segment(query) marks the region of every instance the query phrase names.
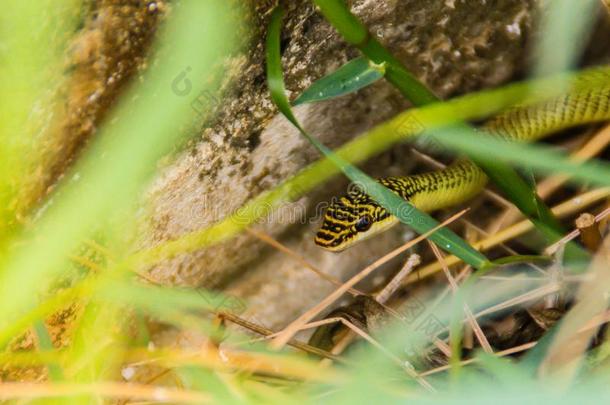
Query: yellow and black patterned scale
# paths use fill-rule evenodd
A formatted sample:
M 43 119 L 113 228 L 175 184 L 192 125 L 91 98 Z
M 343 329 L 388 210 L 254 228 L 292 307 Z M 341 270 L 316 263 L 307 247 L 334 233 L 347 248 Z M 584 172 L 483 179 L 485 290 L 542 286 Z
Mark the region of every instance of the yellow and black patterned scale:
M 532 106 L 512 108 L 488 120 L 482 127 L 482 132 L 517 141 L 534 141 L 560 130 L 579 125 L 610 119 L 610 69 L 598 69 L 578 80 L 567 93 Z M 452 206 L 463 202 L 478 194 L 487 182 L 487 177 L 475 164 L 467 160 L 460 160 L 445 169 L 411 176 L 382 178 L 378 181 L 421 210 L 427 212 Z M 325 213 L 322 225 L 315 238 L 315 243 L 328 250 L 339 251 L 380 232 L 398 223 L 398 219 L 389 214 L 362 190 L 354 189 L 331 204 Z M 587 86 L 587 81 L 596 82 L 597 86 Z

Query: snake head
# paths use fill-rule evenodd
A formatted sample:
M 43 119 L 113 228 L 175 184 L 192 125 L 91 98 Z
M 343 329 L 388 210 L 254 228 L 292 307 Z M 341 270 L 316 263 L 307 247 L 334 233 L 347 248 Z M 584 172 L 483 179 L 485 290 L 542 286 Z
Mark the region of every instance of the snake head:
M 346 196 L 333 200 L 324 215 L 322 224 L 318 231 L 314 240 L 316 244 L 327 250 L 336 252 L 341 251 L 365 239 L 370 237 L 395 224 L 397 220 L 363 191 L 357 189 L 349 191 Z

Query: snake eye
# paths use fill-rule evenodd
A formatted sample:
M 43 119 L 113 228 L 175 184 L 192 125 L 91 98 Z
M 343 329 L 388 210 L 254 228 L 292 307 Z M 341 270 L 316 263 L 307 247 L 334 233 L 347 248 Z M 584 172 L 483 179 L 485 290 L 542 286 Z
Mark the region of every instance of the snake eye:
M 356 230 L 359 232 L 364 232 L 366 231 L 370 228 L 372 224 L 372 220 L 370 216 L 366 215 L 364 216 L 359 218 L 355 225 Z

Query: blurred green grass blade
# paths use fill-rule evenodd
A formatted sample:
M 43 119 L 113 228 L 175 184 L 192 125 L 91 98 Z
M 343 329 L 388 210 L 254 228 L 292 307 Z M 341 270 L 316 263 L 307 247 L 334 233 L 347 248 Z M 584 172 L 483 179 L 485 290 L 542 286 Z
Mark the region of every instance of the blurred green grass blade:
M 91 294 L 93 290 L 93 283 L 89 280 L 76 284 L 76 285 L 55 294 L 47 300 L 43 302 L 36 307 L 13 322 L 0 329 L 0 350 L 5 350 L 11 339 L 18 335 L 23 333 L 34 323 L 42 320 L 53 313 L 60 310 L 65 304 L 65 302 L 72 302 Z
M 575 68 L 580 56 L 586 51 L 587 38 L 595 27 L 596 13 L 601 7 L 599 0 L 584 0 L 577 2 L 569 0 L 556 0 L 543 5 L 544 11 L 541 15 L 539 23 L 541 35 L 538 35 L 533 52 L 535 62 L 533 73 L 535 77 L 563 72 Z M 552 214 L 544 210 L 545 206 L 536 201 L 536 205 L 540 211 L 537 216 L 542 222 L 536 227 L 543 232 L 549 241 L 553 242 L 561 238 L 563 229 L 557 225 L 548 227 L 556 222 Z M 569 242 L 566 247 L 564 258 L 575 265 L 590 260 L 590 255 L 573 242 Z M 530 170 L 530 176 L 532 184 L 536 183 Z M 562 84 L 566 91 L 570 90 L 566 84 Z M 533 198 L 540 199 L 536 194 Z M 534 184 L 531 189 L 536 189 Z
M 175 371 L 178 375 L 186 388 L 210 394 L 218 404 L 242 404 L 244 398 L 240 398 L 228 387 L 220 376 L 216 372 L 201 367 L 189 366 L 178 367 Z M 232 378 L 227 372 L 225 378 Z
M 478 364 L 475 366 L 483 371 L 483 372 L 492 374 L 499 383 L 503 386 L 511 387 L 512 386 L 521 386 L 525 389 L 532 382 L 530 373 L 522 365 L 513 363 L 509 359 L 497 357 L 494 355 L 483 352 L 477 353 Z
M 531 93 L 532 84 L 528 82 L 513 83 L 497 89 L 490 89 L 468 94 L 457 98 L 415 109 L 410 109 L 379 125 L 342 146 L 336 151 L 336 155 L 351 163 L 361 162 L 388 149 L 397 143 L 413 139 L 420 132 L 412 130 L 415 126 L 438 131 L 456 122 L 467 120 L 479 120 L 516 104 L 527 105 L 560 95 L 563 91 L 562 84 L 567 83 L 575 89 L 581 91 L 605 85 L 605 79 L 610 71 L 607 67 L 590 69 L 575 73 L 564 73 L 538 80 L 532 85 L 538 90 Z M 249 201 L 232 215 L 208 227 L 190 233 L 152 248 L 138 252 L 127 259 L 131 266 L 145 266 L 186 253 L 228 240 L 259 219 L 264 217 L 283 204 L 293 201 L 341 172 L 329 158 L 324 158 L 309 165 L 271 190 L 266 191 Z M 496 154 L 503 146 L 494 145 Z M 568 158 L 561 156 L 562 162 L 569 162 Z M 587 183 L 589 173 L 583 173 Z M 475 135 L 478 140 L 486 137 Z M 550 148 L 539 146 L 544 150 Z
M 577 64 L 578 58 L 586 51 L 587 38 L 595 26 L 596 12 L 601 5 L 599 0 L 555 0 L 544 3 L 544 11 L 541 15 L 540 30 L 533 52 L 535 63 L 533 72 L 534 76 L 543 76 L 573 69 Z
M 217 62 L 229 55 L 235 42 L 234 31 L 230 28 L 239 17 L 225 2 L 203 2 L 188 0 L 173 8 L 171 16 L 159 30 L 160 39 L 148 70 L 144 73 L 141 87 L 135 84 L 126 93 L 98 133 L 95 140 L 53 196 L 53 201 L 21 245 L 2 261 L 0 272 L 0 307 L 4 311 L 0 322 L 0 330 L 35 304 L 39 291 L 45 288 L 52 279 L 64 269 L 68 253 L 102 221 L 119 213 L 127 215 L 142 189 L 155 170 L 158 160 L 189 134 L 184 129 L 197 116 L 190 104 L 204 91 L 217 91 L 221 77 Z M 180 93 L 175 90 L 176 81 L 181 81 Z
M 72 333 L 70 345 L 64 358 L 65 363 L 71 365 L 68 376 L 71 382 L 91 382 L 108 379 L 120 365 L 126 349 L 126 336 L 124 332 L 132 318 L 128 312 L 116 302 L 101 302 L 94 300 L 88 300 L 84 306 L 83 313 L 75 324 L 75 329 Z M 103 336 L 102 340 L 97 338 Z
M 147 320 L 145 312 L 141 310 L 136 310 L 134 315 L 135 319 L 135 335 L 130 342 L 133 346 L 139 346 L 146 347 L 151 341 L 151 335 L 148 329 Z
M 362 186 L 364 190 L 389 212 L 420 234 L 424 233 L 437 226 L 438 222 L 426 214 L 418 210 L 412 205 L 403 200 L 396 194 L 380 184 L 334 153 L 311 136 L 303 129 L 293 114 L 286 96 L 281 64 L 280 43 L 281 22 L 283 15 L 282 7 L 277 7 L 272 14 L 266 43 L 268 82 L 272 99 L 280 110 L 292 123 L 323 155 L 327 157 L 351 180 Z M 443 227 L 428 237 L 443 249 L 452 253 L 477 269 L 481 268 L 489 263 L 485 256 L 473 248 L 466 242 L 446 227 Z
M 526 353 L 520 363 L 524 370 L 528 370 L 531 376 L 535 376 L 541 364 L 542 364 L 546 357 L 557 336 L 563 322 L 561 318 L 559 321 L 550 327 L 538 341 L 535 346 Z
M 541 263 L 548 263 L 552 261 L 552 258 L 548 256 L 534 255 L 512 255 L 510 256 L 506 256 L 499 259 L 493 260 L 491 263 L 496 266 L 509 265 L 507 264 L 530 263 L 536 262 Z
M 417 106 L 435 103 L 439 99 L 421 83 L 384 47 L 352 13 L 343 0 L 313 0 L 325 17 L 349 43 L 355 46 L 367 57 L 376 63 L 386 65 L 386 79 L 398 89 L 409 100 Z M 558 220 L 555 219 L 550 209 L 537 196 L 536 190 L 528 185 L 519 175 L 516 171 L 506 164 L 487 161 L 482 159 L 477 162 L 490 178 L 518 208 L 525 215 L 533 220 L 535 225 L 541 222 L 545 224 L 545 229 L 553 229 L 558 233 L 563 231 Z M 467 124 L 455 123 L 457 128 L 467 127 Z M 537 216 L 538 212 L 543 215 Z
M 292 104 L 294 106 L 326 100 L 345 95 L 361 89 L 377 81 L 383 77 L 385 73 L 385 69 L 383 65 L 376 65 L 372 63 L 365 57 L 358 57 L 344 65 L 330 74 L 316 81 L 301 94 Z
M 226 304 L 229 297 L 222 294 L 201 290 L 148 286 L 132 282 L 121 282 L 109 280 L 99 285 L 97 295 L 99 299 L 141 309 L 156 315 L 165 315 L 177 312 L 203 312 L 207 313 L 217 311 L 227 310 Z
M 460 291 L 452 296 L 452 304 L 450 308 L 449 327 L 449 343 L 451 351 L 451 355 L 449 359 L 450 370 L 449 368 L 450 385 L 456 387 L 458 383 L 458 380 L 462 374 L 462 369 L 463 367 L 461 363 L 464 332 L 464 328 L 462 322 L 464 302 L 463 286 L 460 286 Z M 473 280 L 475 276 L 471 275 L 466 281 L 467 282 Z M 475 273 L 477 276 L 482 272 L 480 271 Z
M 65 80 L 63 72 L 65 68 L 65 50 L 79 22 L 83 0 L 66 0 L 58 2 L 53 0 L 26 1 L 22 0 L 3 0 L 0 16 L 0 234 L 0 246 L 18 226 L 14 213 L 21 207 L 17 198 L 28 190 L 27 186 L 35 168 L 42 149 L 41 138 L 47 135 L 49 127 L 60 103 L 58 91 Z
M 36 334 L 38 341 L 39 346 L 39 350 L 45 352 L 52 352 L 54 348 L 51 337 L 45 324 L 43 320 L 39 320 L 34 323 L 33 328 Z M 63 373 L 61 368 L 59 364 L 53 363 L 47 364 L 50 381 L 59 381 L 63 380 Z
M 557 173 L 569 175 L 573 180 L 600 186 L 610 186 L 610 164 L 599 159 L 590 159 L 585 162 L 572 162 L 565 153 L 559 152 L 552 148 L 538 144 L 530 144 L 510 142 L 491 137 L 481 136 L 472 131 L 460 129 L 458 133 L 438 132 L 433 136 L 456 150 L 465 152 L 477 159 L 493 159 L 522 166 L 533 170 L 538 173 L 550 174 Z

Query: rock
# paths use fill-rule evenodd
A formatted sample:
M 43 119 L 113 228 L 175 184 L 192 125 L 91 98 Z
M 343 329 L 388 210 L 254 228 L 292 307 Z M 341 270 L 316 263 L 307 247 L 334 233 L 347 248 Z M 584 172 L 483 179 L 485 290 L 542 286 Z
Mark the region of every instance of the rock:
M 153 246 L 210 225 L 232 213 L 252 197 L 275 186 L 318 158 L 317 154 L 271 105 L 265 83 L 263 40 L 272 2 L 259 2 L 250 9 L 248 18 L 254 28 L 244 48 L 228 63 L 234 84 L 221 104 L 218 117 L 186 151 L 165 167 L 149 191 L 143 218 L 142 247 Z M 396 56 L 441 98 L 502 83 L 522 69 L 533 20 L 536 14 L 536 2 L 524 0 L 483 1 L 435 0 L 352 1 L 352 9 Z M 244 298 L 252 304 L 245 316 L 265 320 L 265 325 L 272 328 L 282 325 L 335 287 L 308 271 L 284 254 L 272 250 L 252 236 L 245 233 L 231 241 L 159 263 L 151 271 L 152 276 L 164 283 L 214 288 L 224 286 L 228 292 Z M 293 98 L 318 78 L 332 71 L 359 54 L 344 42 L 308 1 L 289 2 L 282 35 L 283 59 L 287 86 Z M 313 246 L 314 223 L 296 224 L 285 219 L 296 212 L 309 218 L 316 212 L 316 205 L 345 188 L 346 182 L 340 179 L 324 186 L 274 215 L 258 227 L 284 242 L 320 268 L 341 280 L 401 242 L 403 230 L 398 229 L 368 242 L 360 249 L 338 255 L 325 252 Z M 401 111 L 408 105 L 389 84 L 381 82 L 352 96 L 296 109 L 299 119 L 306 128 L 328 146 L 335 147 Z M 386 175 L 379 160 L 368 171 L 375 175 Z M 410 162 L 401 161 L 392 168 L 400 173 L 408 169 Z M 389 160 L 388 154 L 377 159 Z

